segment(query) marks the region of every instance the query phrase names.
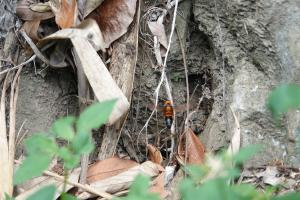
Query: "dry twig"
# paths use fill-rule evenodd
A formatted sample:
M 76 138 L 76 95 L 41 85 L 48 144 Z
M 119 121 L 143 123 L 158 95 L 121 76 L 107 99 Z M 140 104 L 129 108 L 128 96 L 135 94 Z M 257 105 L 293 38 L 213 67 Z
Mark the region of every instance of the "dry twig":
M 142 131 L 147 128 L 149 123 L 157 109 L 159 92 L 161 88 L 161 86 L 165 81 L 165 87 L 168 98 L 171 102 L 173 105 L 173 99 L 171 94 L 171 90 L 166 76 L 166 67 L 168 56 L 170 50 L 172 39 L 172 37 L 174 33 L 176 19 L 178 7 L 178 0 L 175 0 L 175 6 L 174 11 L 172 24 L 171 31 L 168 44 L 167 50 L 165 56 L 164 62 L 162 67 L 162 71 L 161 75 L 160 80 L 154 92 L 155 102 L 155 106 L 152 112 L 144 125 L 140 131 L 138 135 L 138 139 Z M 171 129 L 171 134 L 175 135 L 175 123 L 173 123 Z M 175 111 L 174 114 L 175 115 Z M 175 116 L 174 117 L 175 120 Z
M 16 122 L 16 106 L 18 97 L 19 85 L 20 74 L 22 70 L 22 67 L 20 67 L 17 72 L 14 78 L 13 82 L 11 86 L 10 103 L 9 123 L 9 136 L 8 151 L 8 155 L 9 175 L 9 179 L 8 183 L 11 188 L 11 192 L 10 190 L 11 194 L 13 190 L 13 178 L 15 150 L 15 140 L 16 132 L 15 128 Z
M 82 190 L 88 192 L 92 194 L 99 195 L 97 196 L 103 197 L 107 199 L 111 199 L 115 197 L 114 196 L 106 192 L 100 192 L 95 190 L 95 189 L 88 185 L 84 185 L 76 182 L 74 182 L 67 180 L 67 184 L 77 187 Z M 64 182 L 65 181 L 64 176 L 61 176 L 53 172 L 47 170 L 43 172 L 44 175 L 52 177 L 56 180 L 60 182 Z M 17 160 L 15 160 L 15 163 L 20 164 L 21 164 L 21 162 Z

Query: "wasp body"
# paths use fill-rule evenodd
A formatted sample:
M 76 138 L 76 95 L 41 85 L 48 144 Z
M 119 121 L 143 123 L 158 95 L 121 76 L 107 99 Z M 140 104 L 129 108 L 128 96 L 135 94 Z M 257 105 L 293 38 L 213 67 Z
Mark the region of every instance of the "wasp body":
M 163 113 L 165 118 L 165 122 L 168 129 L 170 129 L 172 125 L 173 121 L 174 110 L 172 105 L 171 101 L 167 100 L 167 102 L 166 100 L 164 104 Z

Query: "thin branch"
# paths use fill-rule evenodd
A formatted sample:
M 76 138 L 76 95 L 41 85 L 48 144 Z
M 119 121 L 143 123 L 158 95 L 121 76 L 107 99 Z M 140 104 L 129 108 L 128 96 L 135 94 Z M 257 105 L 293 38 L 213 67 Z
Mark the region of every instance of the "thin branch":
M 88 192 L 92 194 L 99 195 L 97 196 L 103 197 L 107 199 L 111 199 L 116 197 L 106 192 L 101 192 L 96 190 L 92 187 L 86 184 L 87 185 L 85 185 L 75 182 L 67 180 L 67 184 L 77 187 L 82 190 Z M 53 172 L 47 170 L 43 172 L 44 175 L 52 177 L 56 180 L 60 182 L 64 182 L 64 176 L 61 176 Z M 21 162 L 17 160 L 15 160 L 15 163 L 20 164 L 21 164 Z
M 0 128 L 1 130 L 0 135 L 1 149 L 0 153 L 1 157 L 0 162 L 0 174 L 1 172 L 0 181 L 0 195 L 3 195 L 5 192 L 9 195 L 12 195 L 12 185 L 8 184 L 10 177 L 9 177 L 8 152 L 7 130 L 6 119 L 6 109 L 5 111 L 6 105 L 6 94 L 8 78 L 8 74 L 7 74 L 4 80 L 1 97 L 0 106 Z
M 168 44 L 167 50 L 165 56 L 164 62 L 162 67 L 162 71 L 159 83 L 158 83 L 157 87 L 154 92 L 155 102 L 155 106 L 149 117 L 144 125 L 140 131 L 138 135 L 139 136 L 142 132 L 148 125 L 152 117 L 156 111 L 157 109 L 159 92 L 162 84 L 164 81 L 166 82 L 165 87 L 169 99 L 172 103 L 173 105 L 173 99 L 171 93 L 170 88 L 167 81 L 166 74 L 166 66 L 167 60 L 171 45 L 172 41 L 172 37 L 174 32 L 176 19 L 178 7 L 178 0 L 175 0 L 175 6 L 174 11 L 172 24 L 171 31 Z M 171 129 L 175 130 L 175 126 L 173 122 Z
M 15 150 L 15 140 L 16 132 L 15 128 L 16 122 L 16 107 L 18 95 L 19 83 L 19 76 L 22 70 L 22 67 L 20 67 L 17 72 L 14 78 L 13 82 L 11 86 L 10 103 L 9 123 L 9 132 L 8 151 L 8 155 L 9 175 L 9 181 L 8 183 L 10 187 L 11 185 L 11 189 L 10 193 L 12 192 L 13 188 L 13 179 Z
M 38 58 L 40 59 L 45 63 L 50 66 L 56 67 L 60 68 L 65 67 L 67 66 L 64 64 L 58 64 L 54 65 L 50 63 L 50 62 L 42 53 L 37 47 L 31 39 L 22 28 L 20 31 L 20 32 L 23 37 L 29 45 Z
M 20 69 L 18 68 L 22 67 L 27 64 L 33 61 L 34 61 L 37 56 L 35 55 L 34 55 L 31 57 L 26 61 L 14 67 L 1 71 L 0 74 L 1 75 L 16 69 Z

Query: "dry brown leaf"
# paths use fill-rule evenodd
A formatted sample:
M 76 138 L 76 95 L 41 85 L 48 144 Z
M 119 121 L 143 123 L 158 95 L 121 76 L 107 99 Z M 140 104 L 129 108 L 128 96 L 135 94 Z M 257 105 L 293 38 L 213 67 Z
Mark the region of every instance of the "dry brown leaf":
M 62 28 L 69 28 L 75 26 L 78 14 L 77 5 L 77 1 L 75 0 L 52 0 L 48 2 L 52 10 L 55 15 L 55 20 L 57 25 Z
M 97 98 L 101 102 L 107 100 L 114 99 L 118 99 L 111 114 L 108 121 L 108 125 L 112 125 L 124 115 L 128 111 L 129 107 L 129 103 L 127 99 L 112 77 L 105 65 L 93 47 L 85 38 L 79 37 L 75 37 L 71 39 L 74 47 L 74 55 L 77 63 L 81 65 L 80 67 L 82 68 Z
M 129 103 L 127 99 L 112 77 L 107 68 L 99 56 L 96 51 L 103 48 L 103 40 L 101 36 L 101 32 L 97 24 L 94 20 L 90 19 L 83 22 L 76 28 L 63 29 L 47 37 L 40 41 L 38 45 L 40 47 L 46 44 L 51 40 L 64 39 L 71 39 L 72 43 L 74 47 L 74 57 L 77 64 L 80 64 L 92 88 L 95 95 L 100 102 L 107 100 L 113 99 L 117 99 L 117 102 L 110 116 L 108 121 L 108 125 L 114 124 L 121 117 L 126 113 L 129 108 Z
M 83 0 L 85 1 L 85 5 L 83 11 L 84 14 L 82 15 L 85 17 L 88 15 L 100 5 L 104 0 Z
M 129 169 L 133 167 L 138 165 L 138 163 L 134 161 L 130 160 L 120 159 L 122 158 L 112 157 L 114 158 L 110 158 L 103 160 L 99 161 L 90 166 L 89 165 L 87 176 L 87 182 L 89 183 L 105 179 L 116 175 L 128 170 Z
M 106 45 L 105 48 L 109 47 L 111 43 L 126 33 L 129 26 L 132 22 L 135 14 L 137 1 L 135 0 L 105 0 L 100 6 L 87 16 L 87 18 L 92 18 L 96 20 L 101 30 Z
M 92 187 L 99 192 L 106 192 L 111 194 L 128 189 L 136 176 L 139 174 L 145 175 L 150 177 L 154 177 L 160 174 L 164 169 L 160 166 L 150 161 L 146 161 L 146 162 L 131 168 L 126 171 L 115 176 L 98 181 L 90 183 L 91 188 Z M 76 197 L 79 199 L 88 199 L 94 197 L 95 197 L 95 195 L 87 193 L 88 192 L 83 192 Z
M 157 20 L 158 21 L 148 21 L 148 26 L 153 35 L 158 37 L 158 40 L 161 45 L 166 49 L 167 49 L 168 44 L 168 40 L 166 35 L 165 28 L 164 23 L 163 25 L 164 17 L 166 15 L 162 14 Z
M 187 162 L 187 164 L 199 164 L 203 163 L 205 154 L 205 149 L 203 145 L 200 140 L 191 129 L 188 129 L 186 133 L 181 136 L 178 147 L 178 156 L 180 160 L 181 163 L 185 163 L 185 159 Z M 185 155 L 185 152 L 187 152 L 187 155 Z M 187 141 L 187 145 L 185 144 Z
M 82 37 L 89 41 L 97 52 L 99 50 L 105 51 L 104 45 L 105 46 L 101 31 L 100 30 L 97 24 L 94 20 L 90 19 L 88 19 L 83 21 L 76 28 L 72 28 L 64 29 L 58 31 L 42 39 L 37 45 L 40 48 L 53 41 L 54 40 L 69 39 L 77 37 Z
M 149 160 L 157 164 L 161 165 L 163 161 L 163 159 L 160 151 L 154 146 L 150 144 L 148 144 L 147 147 L 149 155 Z
M 33 8 L 35 4 L 33 4 L 31 0 L 19 0 L 16 7 L 16 12 L 17 16 L 23 20 L 27 21 L 40 20 L 45 20 L 54 17 L 54 14 L 50 11 L 45 10 L 45 12 L 37 12 L 31 9 L 32 6 Z
M 40 24 L 40 20 L 35 20 L 33 21 L 25 21 L 25 22 L 22 27 L 28 36 L 35 42 L 39 40 L 40 39 L 37 32 Z
M 165 199 L 168 195 L 168 192 L 166 191 L 164 185 L 165 187 L 165 172 L 163 172 L 160 174 L 153 180 L 152 185 L 150 188 L 150 191 L 154 193 L 158 193 L 159 194 L 161 199 Z

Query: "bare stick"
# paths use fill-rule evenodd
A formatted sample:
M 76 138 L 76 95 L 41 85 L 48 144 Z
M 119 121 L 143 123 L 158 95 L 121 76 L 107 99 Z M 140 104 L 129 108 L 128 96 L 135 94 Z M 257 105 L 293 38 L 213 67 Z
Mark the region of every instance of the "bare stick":
M 18 146 L 20 144 L 27 132 L 26 130 L 24 134 L 20 136 L 22 130 L 27 120 L 26 118 L 21 125 L 21 127 L 20 127 L 18 132 L 17 132 L 15 145 Z
M 59 68 L 66 67 L 66 65 L 62 64 L 58 64 L 54 65 L 50 63 L 50 62 L 42 53 L 37 47 L 27 34 L 25 32 L 22 28 L 20 31 L 21 34 L 29 45 L 38 58 L 42 60 L 45 63 L 50 66 L 57 67 L 61 67 Z
M 92 187 L 86 184 L 85 185 L 75 182 L 67 180 L 67 184 L 77 187 L 83 190 L 92 194 L 99 195 L 97 196 L 103 197 L 107 199 L 111 199 L 115 197 L 114 196 L 106 192 L 100 192 L 96 190 Z M 52 177 L 56 180 L 60 182 L 64 182 L 64 176 L 61 176 L 53 172 L 47 170 L 43 172 L 44 175 Z M 20 164 L 21 164 L 21 162 L 17 160 L 15 160 L 15 163 Z
M 0 162 L 0 198 L 4 197 L 4 193 L 9 193 L 7 194 L 12 195 L 12 188 L 11 190 L 12 186 L 8 184 L 10 178 L 9 177 L 8 152 L 7 130 L 6 119 L 6 110 L 5 112 L 6 104 L 6 94 L 8 78 L 8 74 L 7 74 L 4 80 L 1 97 L 0 106 L 0 131 L 1 129 L 0 135 L 0 139 L 1 149 L 0 153 L 1 157 Z
M 22 67 L 20 67 L 17 72 L 14 78 L 13 82 L 11 86 L 10 103 L 9 123 L 9 135 L 8 150 L 8 154 L 9 174 L 9 181 L 8 183 L 11 187 L 9 192 L 12 193 L 13 187 L 13 175 L 14 167 L 15 147 L 15 138 L 16 132 L 15 128 L 16 120 L 16 106 L 18 94 L 19 78 L 20 72 L 21 74 Z
M 138 135 L 138 138 L 141 133 L 148 125 L 152 117 L 156 111 L 157 109 L 159 92 L 162 84 L 166 80 L 166 72 L 165 72 L 167 60 L 171 45 L 173 33 L 174 33 L 176 19 L 178 6 L 178 0 L 175 0 L 175 5 L 172 24 L 171 31 L 168 44 L 167 50 L 166 52 L 161 75 L 160 80 L 157 87 L 154 92 L 155 102 L 155 107 L 144 125 L 140 131 Z M 169 100 L 171 101 L 172 105 L 173 104 L 172 97 L 170 94 Z M 170 88 L 166 86 L 166 88 L 167 94 L 169 90 L 170 91 Z M 174 126 L 174 128 L 175 130 L 175 126 L 173 122 L 172 126 Z M 172 94 L 170 92 L 168 93 Z
M 22 67 L 27 64 L 33 61 L 33 60 L 38 56 L 34 55 L 31 57 L 26 61 L 14 67 L 1 71 L 0 74 L 1 75 L 16 69 L 20 69 L 18 68 Z

